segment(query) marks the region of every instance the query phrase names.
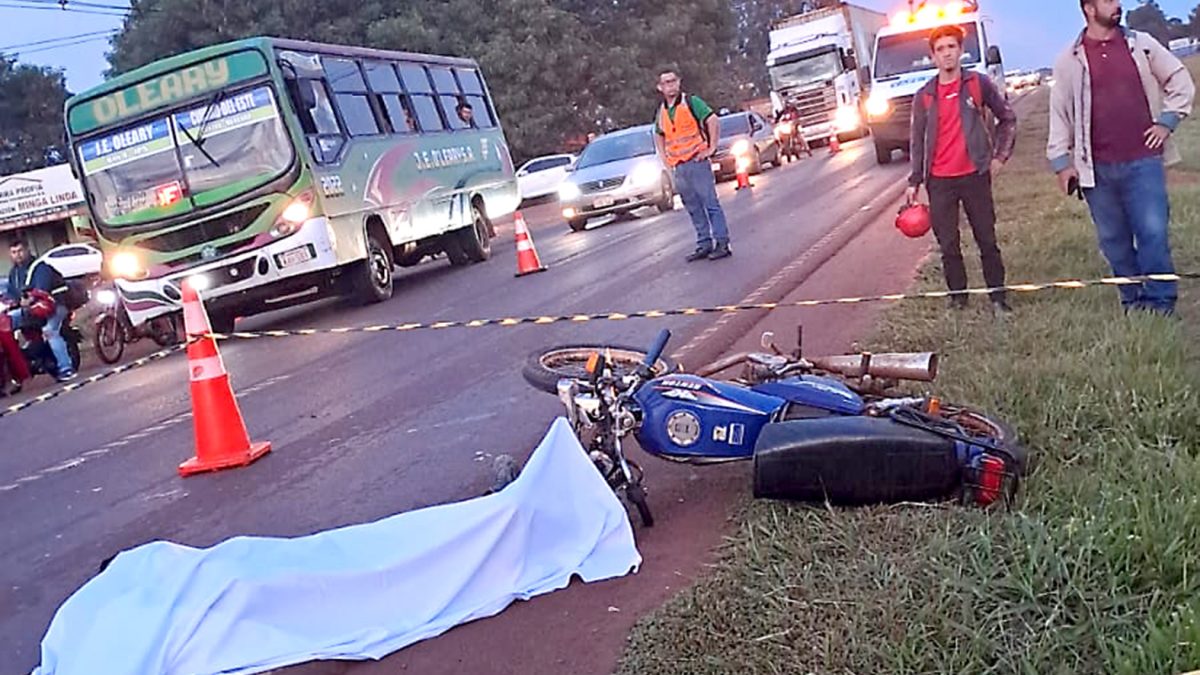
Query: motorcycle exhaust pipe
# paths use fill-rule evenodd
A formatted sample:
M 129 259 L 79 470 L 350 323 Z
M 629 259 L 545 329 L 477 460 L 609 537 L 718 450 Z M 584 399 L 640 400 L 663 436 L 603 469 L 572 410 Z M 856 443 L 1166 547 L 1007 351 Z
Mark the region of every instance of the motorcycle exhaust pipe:
M 936 353 L 927 352 L 923 353 L 892 353 L 847 355 L 820 357 L 807 357 L 808 361 L 818 368 L 845 376 L 860 378 L 867 375 L 875 378 L 929 382 L 934 380 L 937 374 L 938 358 Z

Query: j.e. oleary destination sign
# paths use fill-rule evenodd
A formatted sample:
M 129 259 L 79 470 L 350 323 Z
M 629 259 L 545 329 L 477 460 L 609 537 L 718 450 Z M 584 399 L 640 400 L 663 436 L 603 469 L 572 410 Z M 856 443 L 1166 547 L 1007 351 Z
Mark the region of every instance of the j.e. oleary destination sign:
M 265 60 L 258 52 L 243 51 L 174 70 L 127 87 L 75 104 L 68 113 L 71 130 L 75 133 L 85 133 L 98 127 L 105 126 L 206 93 L 218 90 L 235 82 L 259 76 L 267 72 Z

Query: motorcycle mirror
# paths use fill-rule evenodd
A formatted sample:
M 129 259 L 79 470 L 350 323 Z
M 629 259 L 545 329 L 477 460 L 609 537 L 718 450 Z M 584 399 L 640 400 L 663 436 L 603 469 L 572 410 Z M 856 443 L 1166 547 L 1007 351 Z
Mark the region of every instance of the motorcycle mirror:
M 762 348 L 767 349 L 773 349 L 774 345 L 774 333 L 771 331 L 765 331 L 761 337 L 761 344 Z

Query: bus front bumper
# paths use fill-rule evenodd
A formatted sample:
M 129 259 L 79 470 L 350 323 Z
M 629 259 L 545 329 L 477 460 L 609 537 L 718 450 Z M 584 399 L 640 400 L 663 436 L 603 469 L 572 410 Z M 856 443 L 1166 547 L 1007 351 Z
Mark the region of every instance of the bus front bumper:
M 209 312 L 249 310 L 253 313 L 271 308 L 272 302 L 285 307 L 290 296 L 301 293 L 331 276 L 330 272 L 338 266 L 332 234 L 323 216 L 309 220 L 295 233 L 255 249 L 208 262 L 158 278 L 134 281 L 120 280 L 120 286 L 132 321 L 135 325 L 160 315 L 181 309 L 182 286 L 185 279 L 194 279 Z

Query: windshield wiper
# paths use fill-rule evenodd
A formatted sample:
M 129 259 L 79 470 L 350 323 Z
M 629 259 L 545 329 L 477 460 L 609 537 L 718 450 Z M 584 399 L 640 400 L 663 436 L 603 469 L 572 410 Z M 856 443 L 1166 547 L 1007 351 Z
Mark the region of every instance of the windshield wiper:
M 183 126 L 179 127 L 192 144 L 199 150 L 212 165 L 219 168 L 220 164 L 204 147 L 206 129 L 211 119 L 212 113 L 217 105 L 224 99 L 226 93 L 224 89 L 217 92 L 211 97 L 207 106 L 199 128 L 195 137 Z

